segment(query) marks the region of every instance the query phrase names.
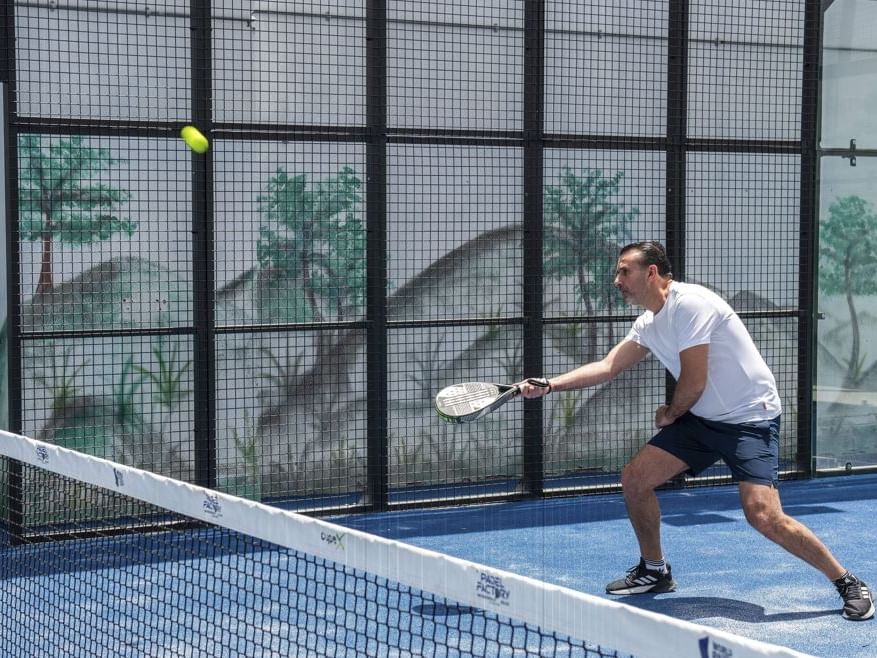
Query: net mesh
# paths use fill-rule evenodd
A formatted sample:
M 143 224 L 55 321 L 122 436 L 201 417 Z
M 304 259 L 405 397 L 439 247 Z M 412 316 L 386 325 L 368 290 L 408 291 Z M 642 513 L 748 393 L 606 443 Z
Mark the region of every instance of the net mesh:
M 4 565 L 4 594 L 9 626 L 20 630 L 3 634 L 2 645 L 6 655 L 147 656 L 393 656 L 533 656 L 556 655 L 591 656 L 618 655 L 473 608 L 324 560 L 214 526 L 112 538 L 106 537 L 19 547 Z M 47 617 L 53 620 L 51 634 L 44 631 Z
M 6 522 L 3 527 L 0 566 L 0 601 L 5 612 L 0 623 L 0 654 L 26 656 L 593 656 L 648 655 L 703 656 L 708 647 L 733 650 L 733 656 L 767 655 L 750 652 L 755 643 L 485 567 L 29 439 L 1 433 L 0 453 L 16 460 L 4 459 Z M 635 650 L 656 641 L 663 643 L 644 653 Z M 798 655 L 784 650 L 769 655 Z

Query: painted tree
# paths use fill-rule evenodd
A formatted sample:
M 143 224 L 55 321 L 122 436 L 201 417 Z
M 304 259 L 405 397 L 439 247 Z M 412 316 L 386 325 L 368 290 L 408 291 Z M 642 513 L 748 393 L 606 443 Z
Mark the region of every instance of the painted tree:
M 852 339 L 847 367 L 845 386 L 856 387 L 863 378 L 864 355 L 861 355 L 860 321 L 854 295 L 871 295 L 877 293 L 877 282 L 873 276 L 873 268 L 877 261 L 877 217 L 871 204 L 860 197 L 852 195 L 836 199 L 829 207 L 828 215 L 820 220 L 820 239 L 819 283 L 821 295 L 844 295 L 849 310 Z
M 42 245 L 40 271 L 36 291 L 38 295 L 50 291 L 54 285 L 53 254 L 55 242 L 79 246 L 105 240 L 120 232 L 130 235 L 136 230 L 136 223 L 116 214 L 116 210 L 131 198 L 128 192 L 94 180 L 98 175 L 119 162 L 111 157 L 107 149 L 86 147 L 79 136 L 51 141 L 45 146 L 40 135 L 22 135 L 19 142 L 19 199 L 21 240 L 40 241 Z
M 546 185 L 544 193 L 544 220 L 545 224 L 544 253 L 544 275 L 549 278 L 561 279 L 571 277 L 575 280 L 577 295 L 588 316 L 601 309 L 611 309 L 616 304 L 617 294 L 611 284 L 619 246 L 630 241 L 630 223 L 640 214 L 637 209 L 629 209 L 616 200 L 623 175 L 620 171 L 608 178 L 601 170 L 588 170 L 579 175 L 564 167 L 558 185 Z M 588 340 L 589 354 L 593 357 L 597 352 L 597 329 L 593 325 Z
M 358 213 L 360 181 L 351 167 L 345 167 L 334 177 L 309 185 L 305 175 L 291 176 L 281 167 L 269 181 L 267 193 L 258 197 L 260 211 L 264 221 L 257 246 L 257 255 L 260 265 L 280 273 L 288 280 L 299 282 L 307 303 L 299 311 L 306 317 L 289 318 L 300 321 L 318 321 L 324 319 L 324 309 L 331 309 L 335 320 L 346 319 L 362 309 L 365 293 L 365 229 Z

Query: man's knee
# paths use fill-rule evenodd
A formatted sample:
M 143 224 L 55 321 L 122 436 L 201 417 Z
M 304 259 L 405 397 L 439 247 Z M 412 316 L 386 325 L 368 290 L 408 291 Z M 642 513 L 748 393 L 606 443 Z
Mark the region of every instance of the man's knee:
M 755 529 L 766 536 L 770 536 L 777 528 L 782 519 L 780 516 L 773 511 L 763 506 L 750 506 L 744 508 L 745 517 L 748 523 Z
M 743 509 L 746 520 L 750 525 L 768 538 L 772 538 L 782 531 L 787 517 L 772 491 L 763 495 L 751 495 L 743 498 Z
M 642 463 L 642 460 L 634 460 L 626 465 L 622 470 L 621 475 L 621 484 L 623 493 L 627 497 L 636 497 L 653 492 L 660 482 L 656 483 L 654 475 L 646 464 Z
M 659 448 L 647 444 L 622 470 L 621 475 L 622 489 L 626 497 L 636 496 L 650 493 L 673 477 L 684 471 L 687 467 L 682 461 Z
M 622 489 L 626 492 L 633 490 L 637 482 L 637 468 L 632 461 L 624 466 L 621 472 L 620 478 Z

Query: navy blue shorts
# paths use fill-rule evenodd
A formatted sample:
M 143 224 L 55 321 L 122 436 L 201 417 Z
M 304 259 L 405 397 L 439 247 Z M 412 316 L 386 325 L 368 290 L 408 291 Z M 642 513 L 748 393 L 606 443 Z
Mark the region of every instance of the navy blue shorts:
M 670 453 L 688 464 L 690 475 L 697 475 L 722 458 L 727 465 L 735 481 L 746 481 L 776 486 L 778 482 L 778 456 L 780 416 L 771 420 L 752 423 L 734 424 L 707 420 L 687 412 L 669 426 L 662 428 L 648 443 Z

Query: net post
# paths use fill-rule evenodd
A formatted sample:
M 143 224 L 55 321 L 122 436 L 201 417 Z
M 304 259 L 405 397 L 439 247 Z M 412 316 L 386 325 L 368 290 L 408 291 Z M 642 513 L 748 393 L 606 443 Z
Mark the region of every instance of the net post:
M 544 173 L 543 161 L 544 139 L 544 79 L 545 57 L 544 35 L 545 21 L 545 3 L 541 0 L 533 0 L 525 3 L 524 26 L 523 185 L 524 240 L 523 245 L 523 369 L 526 376 L 542 377 L 544 373 L 543 338 L 543 309 Z M 524 400 L 523 441 L 523 484 L 526 494 L 541 496 L 544 488 L 543 415 L 543 400 Z

